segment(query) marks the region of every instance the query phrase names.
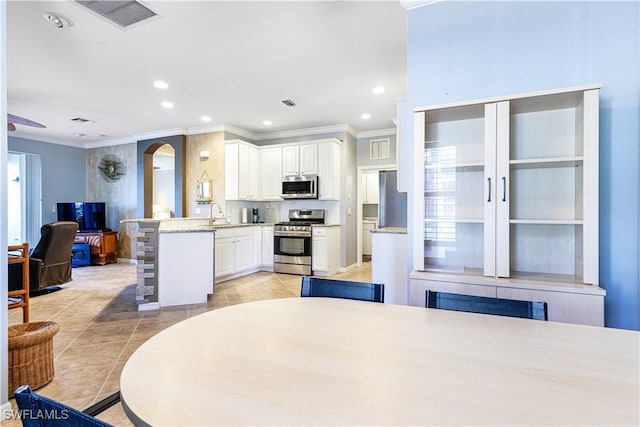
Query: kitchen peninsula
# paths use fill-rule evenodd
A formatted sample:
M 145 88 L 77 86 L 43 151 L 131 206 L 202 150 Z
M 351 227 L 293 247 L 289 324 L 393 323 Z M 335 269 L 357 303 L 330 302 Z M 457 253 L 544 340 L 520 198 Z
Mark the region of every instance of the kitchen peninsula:
M 173 218 L 160 220 L 148 219 L 123 220 L 122 223 L 134 223 L 138 224 L 137 235 L 137 288 L 136 297 L 139 311 L 154 310 L 168 306 L 206 303 L 208 297 L 215 291 L 216 275 L 219 255 L 216 250 L 216 232 L 239 234 L 257 235 L 258 241 L 262 241 L 262 228 L 273 227 L 268 224 L 229 224 L 206 218 Z M 231 247 L 227 247 L 227 241 L 221 238 L 222 245 L 220 265 L 226 264 L 231 252 L 238 252 L 233 248 L 242 248 L 242 253 L 257 253 L 253 249 L 253 239 L 248 240 L 251 244 L 243 247 L 234 241 Z M 243 271 L 257 271 L 256 265 L 252 260 L 256 257 L 248 256 L 250 260 Z

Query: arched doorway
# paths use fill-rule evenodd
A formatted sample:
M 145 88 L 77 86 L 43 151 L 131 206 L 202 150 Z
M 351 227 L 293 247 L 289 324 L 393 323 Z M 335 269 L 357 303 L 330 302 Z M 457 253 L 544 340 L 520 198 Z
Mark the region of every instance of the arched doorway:
M 184 158 L 185 148 L 185 135 L 178 135 L 168 137 L 139 141 L 137 146 L 138 172 L 138 218 L 154 218 L 154 160 L 156 152 L 163 146 L 168 145 L 173 148 L 174 152 L 173 187 L 174 193 L 174 207 L 175 217 L 182 217 L 185 210 L 185 199 L 184 176 L 185 162 Z

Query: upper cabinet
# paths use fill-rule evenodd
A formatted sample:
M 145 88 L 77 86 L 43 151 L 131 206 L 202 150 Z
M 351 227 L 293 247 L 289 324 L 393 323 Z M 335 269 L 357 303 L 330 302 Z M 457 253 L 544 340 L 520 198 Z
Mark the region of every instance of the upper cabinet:
M 317 143 L 318 162 L 319 192 L 318 197 L 322 200 L 340 200 L 341 190 L 340 192 L 341 176 L 341 148 L 340 141 L 335 139 L 319 142 Z
M 362 174 L 363 193 L 363 204 L 379 204 L 379 174 L 377 170 L 373 171 L 367 171 Z
M 414 217 L 422 218 L 419 228 L 423 232 L 414 240 L 415 264 L 418 270 L 444 272 L 549 283 L 598 285 L 598 184 L 599 84 L 581 87 L 419 109 L 415 113 L 416 140 L 424 159 L 424 179 L 417 180 L 422 187 L 423 198 L 414 206 Z
M 239 140 L 233 140 L 225 142 L 225 196 L 227 200 L 253 200 L 276 201 L 281 200 L 283 177 L 301 175 L 317 175 L 319 183 L 318 198 L 322 200 L 340 200 L 341 140 L 333 139 L 316 140 L 298 144 L 278 144 L 259 147 Z
M 281 194 L 282 192 L 283 149 L 279 146 L 269 146 L 260 148 L 260 168 L 261 200 L 282 200 Z
M 312 175 L 318 175 L 318 145 L 313 143 L 311 144 L 286 146 L 282 148 L 282 154 L 283 176 Z
M 250 144 L 240 141 L 230 141 L 225 143 L 225 198 L 228 200 L 258 200 L 258 151 L 256 147 Z

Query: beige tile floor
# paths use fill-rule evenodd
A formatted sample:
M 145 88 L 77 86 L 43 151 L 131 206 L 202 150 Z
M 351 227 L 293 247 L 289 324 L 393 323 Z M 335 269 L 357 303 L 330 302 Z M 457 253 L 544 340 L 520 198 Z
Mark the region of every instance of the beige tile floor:
M 213 299 L 206 304 L 172 307 L 156 311 L 138 312 L 135 300 L 136 268 L 134 264 L 120 263 L 106 265 L 77 268 L 73 270 L 73 281 L 62 286 L 62 291 L 36 297 L 31 300 L 30 321 L 52 320 L 60 324 L 60 331 L 54 338 L 54 355 L 55 377 L 50 383 L 39 389 L 38 393 L 62 402 L 75 408 L 82 409 L 118 390 L 120 374 L 129 356 L 145 341 L 162 330 L 189 317 L 214 309 L 241 303 L 258 300 L 299 296 L 301 276 L 261 272 L 218 284 Z M 100 419 L 117 426 L 132 426 L 119 404 L 100 414 Z M 371 262 L 366 262 L 360 267 L 332 277 L 360 281 L 371 281 Z M 21 323 L 22 319 L 21 309 L 9 311 L 9 324 Z M 9 427 L 22 425 L 19 420 L 4 420 L 2 426 Z M 15 400 L 10 400 L 15 410 Z

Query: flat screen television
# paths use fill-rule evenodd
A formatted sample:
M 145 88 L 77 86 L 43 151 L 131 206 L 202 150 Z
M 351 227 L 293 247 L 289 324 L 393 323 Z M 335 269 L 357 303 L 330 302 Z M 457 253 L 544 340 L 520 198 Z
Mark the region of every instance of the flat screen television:
M 57 204 L 57 215 L 58 221 L 73 221 L 78 223 L 78 231 L 83 232 L 95 232 L 110 231 L 106 226 L 105 202 L 62 202 Z

